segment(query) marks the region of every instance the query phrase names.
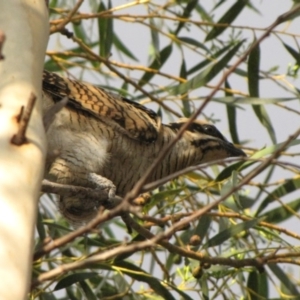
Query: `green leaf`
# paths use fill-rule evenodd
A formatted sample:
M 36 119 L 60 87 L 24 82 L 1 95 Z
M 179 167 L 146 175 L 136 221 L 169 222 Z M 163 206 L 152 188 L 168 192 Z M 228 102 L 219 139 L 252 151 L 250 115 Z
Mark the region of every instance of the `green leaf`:
M 198 0 L 198 5 L 196 6 L 196 10 L 200 16 L 204 21 L 211 22 L 212 24 L 213 20 L 210 13 L 206 11 L 206 9 L 202 6 L 200 2 Z
M 191 108 L 189 99 L 187 94 L 183 94 L 181 97 L 181 99 L 183 107 L 183 112 L 184 116 L 188 118 L 191 114 Z M 183 58 L 180 72 L 180 77 L 186 79 L 187 77 L 186 70 L 186 66 L 185 61 Z
M 69 275 L 68 275 L 60 280 L 56 285 L 54 289 L 54 291 L 62 289 L 72 285 L 73 284 L 99 275 L 95 272 L 83 272 L 81 273 L 77 273 Z
M 134 279 L 139 281 L 146 282 L 155 292 L 163 297 L 163 299 L 171 300 L 175 300 L 175 299 L 165 286 L 158 279 L 147 273 L 143 270 L 135 265 L 129 262 L 123 261 L 119 261 L 114 264 L 114 267 L 121 268 L 122 273 L 123 273 Z
M 99 55 L 105 58 L 109 57 L 111 54 L 111 48 L 112 48 L 114 32 L 113 27 L 113 18 L 105 17 L 99 17 L 98 20 L 99 41 Z M 104 1 L 101 1 L 98 10 L 98 12 L 102 12 L 107 10 L 103 2 Z M 108 9 L 112 8 L 111 7 L 111 1 L 109 0 L 108 3 Z
M 45 69 L 51 72 L 61 72 L 62 70 L 62 66 L 67 69 L 69 69 L 73 68 L 77 65 L 86 65 L 86 60 L 79 58 L 75 60 L 73 59 L 71 64 L 68 63 L 68 60 L 70 60 L 70 55 L 66 55 L 62 53 L 60 53 L 55 55 L 55 57 L 58 57 L 67 61 L 64 63 L 60 62 L 59 65 L 56 60 L 51 58 L 45 62 L 44 66 L 44 70 Z M 80 47 L 75 47 L 67 50 L 67 51 L 75 54 L 78 53 L 80 54 L 84 52 L 82 48 Z M 86 41 L 86 45 L 91 49 L 98 45 L 98 41 L 96 42 L 90 42 Z
M 176 95 L 184 93 L 186 93 L 191 90 L 193 90 L 202 86 L 209 82 L 211 80 L 223 70 L 227 65 L 227 64 L 236 53 L 241 45 L 242 45 L 244 41 L 242 41 L 235 45 L 226 55 L 217 62 L 208 67 L 203 71 L 198 74 L 194 77 L 185 83 L 180 84 L 174 87 L 170 87 L 170 94 L 172 95 Z
M 194 233 L 192 233 L 200 236 L 201 240 L 203 240 L 207 233 L 212 221 L 212 219 L 211 217 L 207 215 L 202 215 L 197 225 L 194 230 Z
M 253 161 L 248 161 L 244 162 L 239 162 L 231 165 L 227 167 L 221 172 L 220 173 L 215 180 L 217 182 L 221 181 L 231 176 L 231 173 L 235 170 L 240 171 L 248 167 L 254 163 Z M 273 153 L 279 149 L 282 145 L 284 143 L 278 143 L 280 144 L 273 145 L 265 148 L 257 152 L 250 158 L 254 159 L 259 159 L 263 157 Z M 300 144 L 300 139 L 292 141 L 291 141 L 287 147 L 287 148 Z
M 37 231 L 40 239 L 40 241 L 44 241 L 44 240 L 46 237 L 46 233 L 45 228 L 43 222 L 43 218 L 40 211 L 38 211 L 36 227 L 37 227 Z
M 227 118 L 229 123 L 229 128 L 231 136 L 233 143 L 238 144 L 240 144 L 238 136 L 236 120 L 236 107 L 232 105 L 226 105 L 227 114 Z M 225 84 L 225 88 L 227 89 L 231 89 L 231 86 L 230 86 L 228 81 L 226 79 Z M 225 92 L 225 96 L 229 96 L 232 95 L 232 94 L 226 91 Z
M 192 12 L 195 8 L 197 6 L 198 0 L 191 0 L 187 1 L 187 4 L 181 16 L 181 18 L 189 18 Z M 179 22 L 179 23 L 176 29 L 174 34 L 177 35 L 182 28 L 186 25 L 186 22 Z
M 290 293 L 291 296 L 298 296 L 300 295 L 298 291 L 296 286 L 292 283 L 290 279 L 282 270 L 277 264 L 271 263 L 272 264 L 268 264 L 268 266 L 275 275 L 279 280 L 279 282 L 281 282 Z
M 299 189 L 300 189 L 300 178 L 292 179 L 294 178 L 290 179 L 287 179 L 286 182 L 278 187 L 273 191 L 263 200 L 256 213 L 256 215 L 258 215 L 271 203 L 275 200 L 295 191 Z
M 92 300 L 97 300 L 98 298 L 95 294 L 91 288 L 86 282 L 82 281 L 79 282 L 79 283 L 86 297 L 85 298 L 85 299 Z
M 219 57 L 223 55 L 226 51 L 230 49 L 232 45 L 227 45 L 219 50 L 214 54 L 209 57 L 203 61 L 199 63 L 193 67 L 189 70 L 187 71 L 187 75 L 191 75 L 192 73 L 196 72 L 213 62 Z
M 261 273 L 260 274 L 257 270 L 253 270 L 255 271 L 250 272 L 247 282 L 247 287 L 249 294 L 248 300 L 254 300 L 269 299 L 268 294 L 268 280 L 267 276 L 265 272 Z
M 233 97 L 228 96 L 224 97 L 218 97 L 212 98 L 212 101 L 228 105 L 228 104 L 232 105 L 237 106 L 240 104 L 250 104 L 254 105 L 269 104 L 274 104 L 284 102 L 286 102 L 298 99 L 299 98 L 294 97 L 280 98 L 266 98 L 246 97 Z
M 151 45 L 154 51 L 155 57 L 155 58 L 158 62 L 160 59 L 160 54 L 159 47 L 160 49 L 159 42 L 159 36 L 157 28 L 160 26 L 156 26 L 155 22 L 153 18 L 150 18 L 150 27 L 152 43 Z
M 182 298 L 179 299 L 186 300 L 193 300 L 193 298 L 192 298 L 187 294 L 185 293 L 181 290 L 175 286 L 168 282 L 165 283 L 172 289 L 178 293 Z
M 254 104 L 253 109 L 256 115 L 261 123 L 267 130 L 271 139 L 274 144 L 278 141 L 276 141 L 276 136 L 275 131 L 273 127 L 270 119 L 264 106 L 260 105 L 255 105 Z
M 246 221 L 242 223 L 233 226 L 229 228 L 222 231 L 207 241 L 203 247 L 204 248 L 206 248 L 219 245 L 223 243 L 230 238 L 244 231 L 254 227 L 260 220 L 261 219 L 254 219 L 252 220 Z
M 259 69 L 260 61 L 260 48 L 258 44 L 257 46 L 253 48 L 253 49 L 249 55 L 248 64 L 248 83 L 249 95 L 252 97 L 259 97 L 259 73 L 260 67 Z M 253 43 L 255 43 L 255 39 Z
M 113 36 L 113 42 L 117 49 L 119 50 L 127 56 L 132 59 L 136 61 L 138 61 L 138 60 L 134 55 L 119 38 L 115 33 Z
M 251 52 L 249 56 L 248 63 L 248 85 L 249 93 L 251 97 L 259 97 L 259 76 L 260 54 L 260 48 L 258 44 Z M 273 143 L 276 143 L 276 137 L 275 132 L 270 119 L 264 106 L 260 105 L 253 105 L 253 109 L 256 115 L 261 123 L 267 130 Z M 254 40 L 253 44 L 256 41 Z
M 202 276 L 200 279 L 201 292 L 204 300 L 208 300 L 210 299 L 209 296 L 209 290 L 208 281 L 206 277 L 207 276 Z
M 158 69 L 162 67 L 169 57 L 172 52 L 172 44 L 171 44 L 167 46 L 162 50 L 161 49 L 159 56 L 160 56 L 160 60 L 155 59 L 151 64 L 149 67 L 149 68 L 157 70 Z M 141 87 L 147 83 L 152 79 L 155 74 L 150 72 L 145 72 L 145 73 L 139 81 L 138 83 L 140 87 Z
M 49 8 L 51 13 L 52 10 L 50 9 L 55 8 L 57 7 L 57 4 L 58 0 L 52 0 L 50 1 L 49 2 Z
M 219 20 L 216 24 L 225 24 L 229 25 L 233 22 L 243 9 L 248 2 L 248 0 L 238 0 L 240 1 L 235 1 L 235 2 L 228 10 Z M 227 27 L 228 26 L 215 26 L 217 27 L 213 27 L 206 37 L 205 41 L 208 41 L 215 38 L 223 32 Z
M 285 205 L 272 210 L 260 216 L 264 218 L 264 221 L 271 223 L 279 223 L 284 221 L 295 215 L 300 208 L 300 198 L 297 199 Z
M 292 9 L 281 15 L 279 19 L 278 17 L 278 24 L 291 20 L 295 19 L 295 18 L 299 17 L 300 13 L 300 4 L 296 4 L 297 1 L 294 0 L 295 4 L 293 5 Z
M 73 31 L 74 29 L 75 36 L 82 40 L 85 44 L 88 44 L 90 42 L 89 39 L 88 35 L 86 33 L 82 23 L 80 22 L 78 23 L 72 23 Z M 82 52 L 82 49 L 81 50 Z
M 295 50 L 290 46 L 284 43 L 283 44 L 284 46 L 296 61 L 299 66 L 300 64 L 300 53 Z
M 189 37 L 179 37 L 177 38 L 181 41 L 203 49 L 207 52 L 211 51 L 202 43 L 197 40 L 194 39 Z

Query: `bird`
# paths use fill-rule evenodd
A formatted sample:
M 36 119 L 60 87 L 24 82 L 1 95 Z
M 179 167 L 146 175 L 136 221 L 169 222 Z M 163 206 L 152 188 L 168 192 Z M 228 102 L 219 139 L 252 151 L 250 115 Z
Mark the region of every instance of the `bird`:
M 67 104 L 56 113 L 46 132 L 48 147 L 45 168 L 45 178 L 56 183 L 93 188 L 109 187 L 111 197 L 117 196 L 124 197 L 134 186 L 166 145 L 176 137 L 177 133 L 190 119 L 182 118 L 177 121 L 166 124 L 162 123 L 159 116 L 152 110 L 136 102 L 110 92 L 100 87 L 87 83 L 62 77 L 56 74 L 45 70 L 43 74 L 42 88 L 43 92 L 42 107 L 44 115 L 55 105 L 67 98 Z M 148 178 L 147 183 L 155 181 L 190 166 L 197 165 L 229 157 L 246 156 L 244 152 L 228 141 L 214 125 L 202 120 L 196 120 L 187 127 L 182 136 Z M 58 208 L 65 218 L 75 224 L 85 224 L 94 218 L 98 212 L 99 206 L 94 200 L 72 197 L 60 197 Z

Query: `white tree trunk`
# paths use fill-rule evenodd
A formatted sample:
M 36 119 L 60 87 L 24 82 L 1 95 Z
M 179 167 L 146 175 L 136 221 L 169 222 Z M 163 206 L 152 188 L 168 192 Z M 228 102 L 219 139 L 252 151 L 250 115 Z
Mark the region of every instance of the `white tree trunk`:
M 37 201 L 43 172 L 45 149 L 45 140 L 41 117 L 40 101 L 41 97 L 41 77 L 45 53 L 49 33 L 47 8 L 44 0 L 0 0 L 0 29 L 5 34 L 6 38 L 2 51 L 5 60 L 0 60 L 0 299 L 7 300 L 26 299 L 31 275 L 33 237 L 36 214 Z M 21 106 L 26 106 L 31 92 L 35 94 L 37 98 L 26 133 L 27 142 L 19 146 L 12 144 L 11 139 L 17 133 L 19 125 L 16 118 L 20 112 Z

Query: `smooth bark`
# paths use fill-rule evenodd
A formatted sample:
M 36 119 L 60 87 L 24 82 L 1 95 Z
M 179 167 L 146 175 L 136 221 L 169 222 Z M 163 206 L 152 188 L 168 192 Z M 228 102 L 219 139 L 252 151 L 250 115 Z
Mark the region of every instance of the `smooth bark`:
M 0 299 L 11 300 L 26 299 L 31 275 L 32 252 L 34 228 L 36 217 L 36 210 L 41 180 L 43 175 L 45 148 L 44 130 L 42 125 L 40 104 L 41 94 L 41 78 L 49 30 L 48 25 L 48 14 L 45 1 L 29 0 L 11 0 L 7 1 L 1 0 L 0 5 L 0 30 L 5 34 L 5 41 L 2 48 L 4 59 L 0 60 L 0 193 Z M 20 145 L 13 144 L 12 139 L 19 129 L 18 117 L 22 106 L 27 106 L 31 93 L 35 95 L 37 100 L 34 106 L 25 134 L 26 140 Z

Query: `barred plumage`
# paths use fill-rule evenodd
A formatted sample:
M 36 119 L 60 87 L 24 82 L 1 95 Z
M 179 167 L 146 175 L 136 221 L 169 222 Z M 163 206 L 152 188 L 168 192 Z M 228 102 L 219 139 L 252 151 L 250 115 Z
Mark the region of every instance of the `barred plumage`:
M 55 74 L 44 71 L 43 88 L 44 93 L 43 106 L 44 113 L 50 107 L 64 97 L 68 97 L 67 105 L 58 113 L 47 131 L 48 145 L 48 153 L 46 161 L 46 178 L 61 183 L 95 188 L 95 182 L 90 181 L 89 174 L 96 173 L 101 178 L 110 180 L 115 186 L 117 195 L 124 196 L 134 185 L 152 163 L 166 144 L 175 137 L 177 132 L 188 119 L 180 119 L 177 123 L 162 124 L 155 112 L 135 102 L 126 99 L 89 84 L 63 78 Z M 228 142 L 214 126 L 201 121 L 195 121 L 190 125 L 181 138 L 156 170 L 149 178 L 149 182 L 156 180 L 189 166 L 233 156 L 245 156 L 244 152 Z M 87 199 L 60 199 L 60 209 L 65 216 L 73 222 L 88 221 L 96 214 L 97 209 L 96 205 L 91 209 L 90 202 L 88 210 L 85 205 Z

